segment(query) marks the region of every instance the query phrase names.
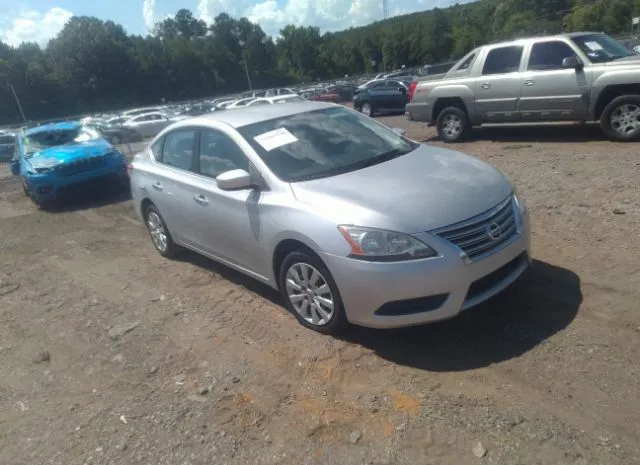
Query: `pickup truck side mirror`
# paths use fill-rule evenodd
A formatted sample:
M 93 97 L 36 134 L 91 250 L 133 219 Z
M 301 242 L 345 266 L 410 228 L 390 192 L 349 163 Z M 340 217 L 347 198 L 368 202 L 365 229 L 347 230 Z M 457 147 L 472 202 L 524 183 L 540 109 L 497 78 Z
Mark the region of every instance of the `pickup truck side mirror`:
M 583 62 L 576 56 L 572 56 L 570 57 L 565 57 L 562 62 L 563 67 L 566 68 L 573 68 L 577 70 L 582 69 L 584 66 Z

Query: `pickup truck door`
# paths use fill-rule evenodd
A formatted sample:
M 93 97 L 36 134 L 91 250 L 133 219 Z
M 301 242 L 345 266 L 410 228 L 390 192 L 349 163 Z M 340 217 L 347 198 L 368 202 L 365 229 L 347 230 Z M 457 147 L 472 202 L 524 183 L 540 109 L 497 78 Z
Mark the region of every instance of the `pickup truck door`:
M 518 106 L 521 89 L 521 81 L 520 70 L 524 47 L 518 44 L 517 46 L 497 46 L 488 50 L 485 58 L 480 77 L 476 80 L 475 97 L 475 112 L 480 123 L 502 123 L 520 121 Z
M 578 56 L 570 45 L 562 40 L 555 39 L 533 43 L 529 51 L 526 70 L 522 75 L 522 86 L 520 104 L 520 111 L 523 121 L 546 121 L 579 120 L 586 118 L 588 110 L 588 85 L 586 75 L 583 69 L 565 68 L 562 64 L 564 58 Z

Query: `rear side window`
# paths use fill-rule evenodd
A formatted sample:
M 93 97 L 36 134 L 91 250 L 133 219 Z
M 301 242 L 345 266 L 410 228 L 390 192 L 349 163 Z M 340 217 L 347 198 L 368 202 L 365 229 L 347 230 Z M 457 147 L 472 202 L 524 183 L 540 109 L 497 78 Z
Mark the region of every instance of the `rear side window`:
M 179 129 L 170 133 L 165 136 L 165 142 L 162 151 L 162 163 L 173 167 L 185 170 L 192 170 L 193 166 L 194 150 L 196 138 L 196 132 L 192 129 Z
M 473 53 L 467 57 L 456 69 L 456 71 L 466 70 L 470 67 L 474 60 L 477 54 Z
M 162 149 L 164 141 L 164 136 L 156 141 L 151 145 L 151 151 L 156 160 L 160 160 L 162 156 Z
M 495 48 L 489 51 L 483 69 L 483 75 L 490 75 L 511 73 L 519 71 L 520 64 L 523 50 L 523 46 L 507 46 L 503 47 Z

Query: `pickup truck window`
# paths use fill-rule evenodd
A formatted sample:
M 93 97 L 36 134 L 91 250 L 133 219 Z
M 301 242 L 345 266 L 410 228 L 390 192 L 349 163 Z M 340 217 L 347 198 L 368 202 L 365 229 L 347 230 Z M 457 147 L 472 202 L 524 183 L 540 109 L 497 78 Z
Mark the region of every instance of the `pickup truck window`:
M 572 48 L 564 42 L 560 41 L 548 41 L 534 44 L 532 47 L 528 65 L 528 70 L 542 71 L 563 69 L 562 63 L 564 58 L 571 57 L 576 55 Z
M 520 64 L 523 50 L 523 46 L 507 46 L 503 47 L 500 47 L 490 50 L 485 61 L 482 74 L 486 75 L 503 74 L 517 72 L 519 71 Z
M 456 67 L 455 71 L 467 70 L 471 65 L 475 59 L 476 55 L 475 53 L 472 53 L 461 63 Z

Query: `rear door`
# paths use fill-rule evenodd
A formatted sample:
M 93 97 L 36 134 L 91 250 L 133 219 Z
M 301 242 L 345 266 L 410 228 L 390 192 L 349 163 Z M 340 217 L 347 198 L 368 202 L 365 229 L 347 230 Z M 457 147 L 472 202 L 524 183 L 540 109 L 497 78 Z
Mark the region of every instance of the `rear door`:
M 195 216 L 201 212 L 194 205 L 192 188 L 189 183 L 195 169 L 195 161 L 196 145 L 198 140 L 196 128 L 180 128 L 166 134 L 161 148 L 156 148 L 161 153 L 146 174 L 147 183 L 144 187 L 151 199 L 159 210 L 174 240 L 190 245 L 194 239 L 190 224 L 196 220 Z
M 395 111 L 404 111 L 405 106 L 407 102 L 407 92 L 405 87 L 403 83 L 398 80 L 388 80 L 386 86 L 388 94 L 388 109 Z
M 520 72 L 524 49 L 523 45 L 509 45 L 507 46 L 497 46 L 489 49 L 486 53 L 481 75 L 476 81 L 475 98 L 475 108 L 483 123 L 502 123 L 520 121 L 520 116 L 518 106 L 521 90 Z

